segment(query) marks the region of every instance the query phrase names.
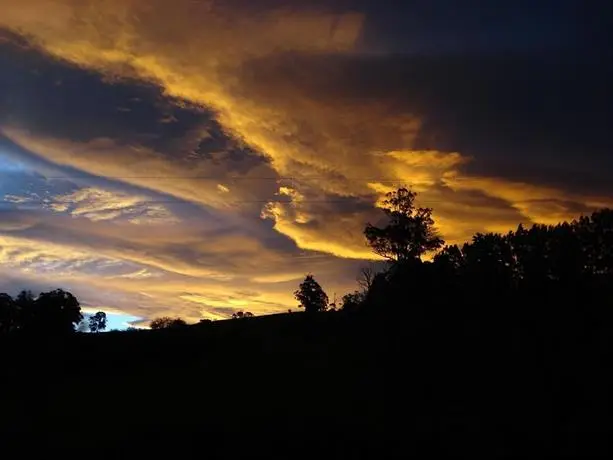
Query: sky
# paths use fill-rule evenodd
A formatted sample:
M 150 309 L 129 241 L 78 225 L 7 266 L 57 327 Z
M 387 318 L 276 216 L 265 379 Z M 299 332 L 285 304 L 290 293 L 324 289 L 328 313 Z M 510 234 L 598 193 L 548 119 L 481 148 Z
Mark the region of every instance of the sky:
M 307 273 L 313 273 L 331 298 L 355 290 L 358 268 L 377 259 L 363 239 L 364 224 L 382 222 L 381 197 L 403 184 L 418 192 L 418 204 L 432 207 L 438 228 L 448 243 L 463 243 L 476 232 L 513 230 L 519 223 L 555 223 L 613 205 L 613 109 L 612 8 L 607 2 L 570 0 L 440 0 L 436 1 L 324 0 L 0 0 L 0 291 L 69 289 L 89 311 L 104 310 L 143 323 L 162 315 L 180 316 L 189 321 L 226 318 L 239 309 L 265 315 L 298 308 L 292 293 Z
M 134 325 L 138 325 L 142 323 L 142 318 L 132 316 L 119 311 L 111 311 L 106 314 L 106 329 L 100 332 L 124 330 Z M 98 312 L 93 310 L 86 308 L 81 310 L 84 317 L 82 322 L 77 329 L 83 328 L 84 332 L 89 332 L 89 318 Z M 148 325 L 142 324 L 141 328 L 146 328 Z

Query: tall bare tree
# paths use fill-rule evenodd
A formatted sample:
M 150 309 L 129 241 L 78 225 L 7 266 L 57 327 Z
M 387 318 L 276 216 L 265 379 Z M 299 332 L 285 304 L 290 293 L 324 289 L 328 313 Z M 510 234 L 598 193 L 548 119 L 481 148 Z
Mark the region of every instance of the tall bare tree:
M 370 265 L 363 266 L 360 270 L 359 274 L 356 279 L 359 286 L 363 292 L 368 292 L 372 285 L 375 277 L 377 273 L 375 269 L 373 264 L 368 264 Z

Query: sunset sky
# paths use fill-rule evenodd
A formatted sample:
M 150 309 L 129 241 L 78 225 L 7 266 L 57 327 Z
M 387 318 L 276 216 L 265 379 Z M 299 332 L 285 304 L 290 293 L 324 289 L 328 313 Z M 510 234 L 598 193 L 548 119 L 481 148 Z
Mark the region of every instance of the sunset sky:
M 99 309 L 146 320 L 163 315 L 178 315 L 190 321 L 225 318 L 241 308 L 260 315 L 297 308 L 292 293 L 308 271 L 313 273 L 331 297 L 354 290 L 358 267 L 374 257 L 362 238 L 364 225 L 382 218 L 376 204 L 386 192 L 406 183 L 419 193 L 419 203 L 434 208 L 437 225 L 448 242 L 461 243 L 478 231 L 506 231 L 521 223 L 555 223 L 613 203 L 613 76 L 611 8 L 606 1 L 468 0 L 300 0 L 0 0 L 0 293 L 63 287 L 75 293 L 89 311 Z

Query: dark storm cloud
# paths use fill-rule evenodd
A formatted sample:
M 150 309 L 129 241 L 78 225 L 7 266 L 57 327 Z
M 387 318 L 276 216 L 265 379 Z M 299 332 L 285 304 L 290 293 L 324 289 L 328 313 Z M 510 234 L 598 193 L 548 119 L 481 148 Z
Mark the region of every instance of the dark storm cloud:
M 524 52 L 586 49 L 606 51 L 612 38 L 611 31 L 613 8 L 607 1 L 559 0 L 408 0 L 402 2 L 379 0 L 361 0 L 352 3 L 359 9 L 365 12 L 369 18 L 363 39 L 369 50 L 377 52 L 420 53 L 426 52 L 434 54 L 446 53 L 463 54 L 468 52 L 517 51 Z
M 457 151 L 476 159 L 467 169 L 476 173 L 506 176 L 512 179 L 544 182 L 559 186 L 583 189 L 587 186 L 605 187 L 609 181 L 608 173 L 613 167 L 613 139 L 609 131 L 613 123 L 613 63 L 594 56 L 581 56 L 576 54 L 542 53 L 524 54 L 511 53 L 502 55 L 384 56 L 277 56 L 245 64 L 243 87 L 246 92 L 259 90 L 263 98 L 275 101 L 292 97 L 309 98 L 324 97 L 339 103 L 371 100 L 386 103 L 387 113 L 412 113 L 423 121 L 414 148 L 444 151 Z M 268 92 L 257 87 L 263 82 L 275 81 Z M 570 172 L 585 170 L 585 177 L 569 177 Z M 386 148 L 395 149 L 403 146 L 390 144 Z M 590 159 L 591 166 L 585 163 L 586 154 Z
M 15 35 L 4 32 L 4 41 L 0 40 L 0 124 L 22 126 L 41 134 L 83 142 L 99 138 L 111 138 L 118 144 L 136 144 L 167 152 L 178 157 L 195 156 L 204 159 L 229 160 L 239 172 L 244 172 L 252 167 L 265 161 L 263 157 L 256 155 L 246 147 L 224 133 L 223 129 L 215 119 L 214 114 L 206 109 L 180 105 L 164 97 L 162 87 L 133 80 L 119 80 L 111 82 L 96 73 L 84 71 L 67 63 L 63 63 L 43 55 L 28 47 Z
M 131 141 L 157 134 L 159 130 L 169 130 L 160 122 L 162 105 L 170 105 L 163 102 L 160 89 L 152 85 L 117 82 L 111 85 L 98 75 L 52 59 L 31 49 L 16 46 L 14 37 L 7 38 L 6 42 L 0 44 L 0 99 L 2 107 L 0 119 L 3 123 L 26 125 L 38 131 L 76 140 L 87 140 L 99 137 L 112 137 L 119 140 L 129 137 Z M 173 112 L 181 112 L 182 117 L 192 116 L 183 127 L 184 131 L 197 122 L 198 115 L 172 107 Z M 170 134 L 162 131 L 160 137 Z M 173 127 L 180 126 L 176 122 Z

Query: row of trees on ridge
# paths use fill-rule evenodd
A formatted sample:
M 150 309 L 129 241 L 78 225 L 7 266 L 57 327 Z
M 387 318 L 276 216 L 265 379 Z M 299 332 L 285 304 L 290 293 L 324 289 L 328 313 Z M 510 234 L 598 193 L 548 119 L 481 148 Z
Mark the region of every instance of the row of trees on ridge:
M 0 294 L 0 336 L 16 333 L 47 335 L 61 335 L 74 332 L 77 328 L 82 329 L 87 328 L 92 332 L 100 332 L 106 329 L 107 320 L 105 312 L 99 312 L 90 316 L 86 322 L 77 298 L 69 292 L 59 289 L 35 296 L 29 291 L 22 291 L 15 299 L 7 294 Z
M 409 300 L 430 303 L 452 297 L 457 300 L 468 299 L 474 304 L 492 303 L 522 297 L 533 301 L 546 298 L 548 303 L 568 303 L 579 298 L 598 299 L 600 303 L 613 301 L 613 210 L 603 209 L 573 221 L 552 225 L 534 224 L 528 227 L 521 225 L 506 234 L 494 233 L 477 233 L 465 245 L 446 245 L 435 226 L 432 209 L 415 206 L 416 193 L 406 188 L 401 188 L 388 194 L 382 207 L 389 220 L 383 228 L 367 224 L 364 232 L 366 239 L 373 251 L 388 262 L 379 272 L 370 266 L 363 269 L 358 279 L 361 289 L 344 296 L 341 303 L 344 310 L 352 310 L 362 307 L 384 308 L 405 303 Z M 308 275 L 294 295 L 302 307 L 308 312 L 323 311 L 328 307 L 328 297 L 312 275 Z M 425 254 L 434 254 L 431 260 L 422 260 Z

